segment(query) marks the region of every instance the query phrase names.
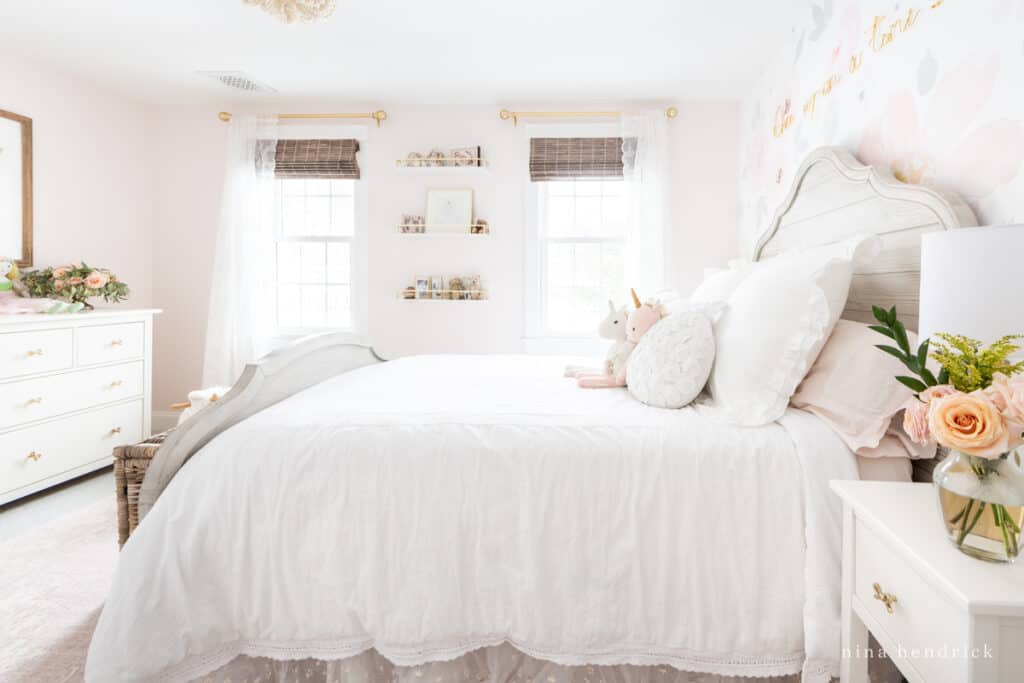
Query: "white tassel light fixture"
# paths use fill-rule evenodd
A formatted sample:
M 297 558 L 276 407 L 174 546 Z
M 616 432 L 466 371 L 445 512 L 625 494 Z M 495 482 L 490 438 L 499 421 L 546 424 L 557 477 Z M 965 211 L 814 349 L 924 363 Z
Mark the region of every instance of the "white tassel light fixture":
M 256 6 L 276 16 L 285 23 L 292 23 L 297 20 L 309 22 L 327 18 L 335 11 L 335 0 L 243 0 L 246 4 Z

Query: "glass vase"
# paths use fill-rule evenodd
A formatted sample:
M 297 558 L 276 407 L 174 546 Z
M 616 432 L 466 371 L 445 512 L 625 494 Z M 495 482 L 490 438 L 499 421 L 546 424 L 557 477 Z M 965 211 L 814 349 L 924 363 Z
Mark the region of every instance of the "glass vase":
M 967 555 L 987 561 L 1005 563 L 1015 561 L 1021 552 L 1021 528 L 1024 524 L 1024 472 L 1019 451 L 1013 451 L 995 459 L 987 459 L 948 449 L 945 459 L 933 471 L 933 480 L 938 492 L 939 503 L 948 536 L 955 546 Z

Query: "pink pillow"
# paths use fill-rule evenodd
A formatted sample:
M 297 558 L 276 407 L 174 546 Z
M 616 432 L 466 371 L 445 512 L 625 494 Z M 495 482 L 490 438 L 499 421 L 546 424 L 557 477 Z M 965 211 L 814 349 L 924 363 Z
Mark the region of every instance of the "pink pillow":
M 894 455 L 893 451 L 872 453 L 870 449 L 877 449 L 885 436 L 892 419 L 912 396 L 912 392 L 894 379 L 896 375 L 909 374 L 908 370 L 897 360 L 874 347 L 887 341 L 864 324 L 840 319 L 812 367 L 791 398 L 792 405 L 815 414 L 832 427 L 853 452 L 870 457 Z M 908 334 L 912 346 L 916 346 L 916 335 Z M 904 452 L 902 457 L 913 457 L 910 453 Z

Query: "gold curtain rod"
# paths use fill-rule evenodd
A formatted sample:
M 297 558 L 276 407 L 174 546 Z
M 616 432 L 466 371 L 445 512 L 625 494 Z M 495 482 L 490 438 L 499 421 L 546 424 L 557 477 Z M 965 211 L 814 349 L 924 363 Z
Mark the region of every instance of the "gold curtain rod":
M 551 111 L 541 112 L 514 112 L 503 108 L 498 114 L 502 120 L 512 120 L 514 125 L 518 125 L 519 118 L 566 117 L 620 117 L 624 112 L 616 111 L 567 111 L 555 112 Z M 666 109 L 665 114 L 668 119 L 675 119 L 678 115 L 678 110 L 675 106 L 671 106 Z
M 374 119 L 379 127 L 388 116 L 384 110 L 378 110 L 370 113 L 318 113 L 310 114 L 277 114 L 278 119 L 363 119 L 365 118 Z M 224 122 L 230 122 L 232 114 L 228 112 L 218 112 L 218 119 Z

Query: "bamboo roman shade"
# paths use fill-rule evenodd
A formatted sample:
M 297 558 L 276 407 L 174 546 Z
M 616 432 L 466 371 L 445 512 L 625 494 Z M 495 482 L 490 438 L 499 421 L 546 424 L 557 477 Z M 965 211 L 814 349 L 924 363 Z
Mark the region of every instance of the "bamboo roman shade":
M 530 138 L 530 176 L 532 181 L 550 181 L 592 178 L 619 179 L 623 178 L 623 139 L 619 137 L 588 138 L 579 137 L 575 138 Z
M 360 172 L 357 157 L 359 142 L 354 139 L 291 139 L 276 141 L 275 178 L 360 179 Z

